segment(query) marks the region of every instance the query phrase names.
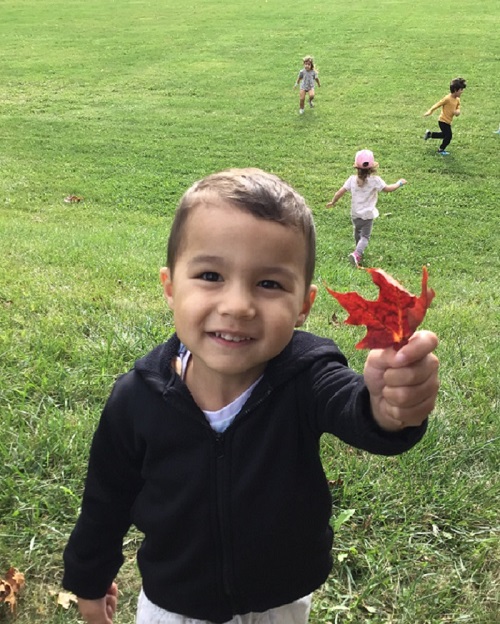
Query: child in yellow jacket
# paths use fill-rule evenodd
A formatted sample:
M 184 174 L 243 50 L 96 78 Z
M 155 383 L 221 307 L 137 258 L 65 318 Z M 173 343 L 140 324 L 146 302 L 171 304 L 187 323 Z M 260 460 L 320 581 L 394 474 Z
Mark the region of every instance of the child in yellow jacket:
M 436 133 L 426 129 L 424 136 L 424 140 L 433 139 L 443 139 L 437 153 L 445 156 L 450 155 L 446 150 L 452 139 L 452 132 L 451 125 L 454 117 L 460 115 L 460 97 L 466 87 L 466 83 L 465 79 L 459 77 L 452 80 L 450 84 L 450 94 L 444 97 L 430 108 L 423 116 L 430 116 L 436 109 L 441 108 L 441 112 L 438 122 L 441 131 Z

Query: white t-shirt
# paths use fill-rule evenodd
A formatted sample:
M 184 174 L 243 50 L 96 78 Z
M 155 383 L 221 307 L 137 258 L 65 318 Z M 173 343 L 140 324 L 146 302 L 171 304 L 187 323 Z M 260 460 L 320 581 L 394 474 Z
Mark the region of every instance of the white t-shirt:
M 356 218 L 360 218 L 365 220 L 378 218 L 379 214 L 376 205 L 378 197 L 378 192 L 387 186 L 385 182 L 377 175 L 371 175 L 366 178 L 363 185 L 358 185 L 358 175 L 351 175 L 342 187 L 351 193 L 351 217 Z
M 231 403 L 216 411 L 202 410 L 211 426 L 218 434 L 224 432 L 234 419 L 248 399 L 253 390 L 262 378 L 261 375 L 256 381 Z M 184 345 L 181 345 L 179 356 L 181 363 L 181 377 L 184 381 L 187 367 L 191 354 Z

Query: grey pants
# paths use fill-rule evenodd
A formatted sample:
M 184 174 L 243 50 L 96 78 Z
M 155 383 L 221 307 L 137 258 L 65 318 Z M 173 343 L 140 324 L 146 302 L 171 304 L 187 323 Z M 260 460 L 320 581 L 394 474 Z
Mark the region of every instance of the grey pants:
M 290 604 L 267 611 L 263 613 L 250 613 L 240 616 L 236 616 L 225 624 L 307 624 L 311 607 L 312 594 Z M 210 622 L 186 617 L 173 613 L 168 612 L 150 602 L 141 589 L 138 604 L 136 624 L 210 624 Z
M 354 237 L 356 245 L 355 252 L 361 256 L 362 256 L 365 250 L 368 245 L 372 230 L 373 224 L 373 219 L 362 219 L 353 217 L 352 220 Z

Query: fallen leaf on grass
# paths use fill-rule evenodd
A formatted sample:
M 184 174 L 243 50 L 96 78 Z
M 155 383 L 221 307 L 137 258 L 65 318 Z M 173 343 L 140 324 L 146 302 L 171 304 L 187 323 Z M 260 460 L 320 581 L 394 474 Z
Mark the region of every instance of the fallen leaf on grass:
M 377 613 L 377 609 L 374 607 L 369 606 L 365 604 L 363 604 L 363 608 L 369 613 L 371 614 L 375 614 Z
M 7 572 L 4 578 L 0 578 L 0 603 L 4 602 L 9 605 L 11 613 L 15 611 L 17 601 L 17 597 L 20 591 L 25 586 L 25 580 L 24 575 L 15 568 L 11 567 Z
M 363 269 L 370 273 L 372 280 L 379 288 L 379 298 L 375 301 L 366 300 L 356 292 L 340 293 L 327 288 L 328 292 L 350 313 L 345 323 L 355 325 L 367 325 L 367 335 L 356 345 L 356 349 L 363 349 L 386 348 L 392 345 L 396 351 L 403 347 L 421 323 L 435 295 L 434 290 L 427 287 L 428 275 L 427 269 L 424 265 L 423 270 L 421 295 L 417 297 L 411 294 L 405 289 L 392 277 L 381 269 Z
M 75 203 L 79 202 L 83 200 L 83 197 L 81 197 L 74 195 L 70 195 L 64 198 L 64 200 L 65 203 Z
M 339 321 L 335 312 L 332 315 L 330 320 L 329 321 L 330 324 L 336 326 L 340 325 L 340 321 Z
M 342 487 L 344 483 L 343 479 L 339 477 L 340 478 L 338 478 L 334 480 L 329 480 L 328 482 L 329 486 L 333 489 L 336 488 L 340 488 Z
M 73 594 L 69 592 L 58 592 L 57 604 L 61 606 L 65 609 L 67 609 L 70 607 L 71 603 L 73 603 L 77 604 L 77 597 Z

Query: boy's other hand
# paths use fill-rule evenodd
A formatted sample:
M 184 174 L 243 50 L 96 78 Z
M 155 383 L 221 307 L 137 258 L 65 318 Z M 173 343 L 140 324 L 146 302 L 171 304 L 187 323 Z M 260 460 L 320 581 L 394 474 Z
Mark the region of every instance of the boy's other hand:
M 426 111 L 428 112 L 424 113 L 424 117 L 430 116 L 432 113 L 431 111 Z
M 364 374 L 366 384 L 370 393 L 371 403 L 374 418 L 383 429 L 395 431 L 407 427 L 418 426 L 423 423 L 434 408 L 439 387 L 438 372 L 439 361 L 433 352 L 438 344 L 437 335 L 428 331 L 419 331 L 413 335 L 407 345 L 396 351 L 392 348 L 371 350 L 365 363 Z
M 106 594 L 103 598 L 92 600 L 78 598 L 78 606 L 81 616 L 87 624 L 112 624 L 114 615 L 117 607 L 118 593 L 118 588 L 116 583 L 112 583 Z
M 455 112 L 454 110 L 454 116 L 458 116 L 456 117 L 460 116 L 461 112 L 460 110 L 456 110 Z

